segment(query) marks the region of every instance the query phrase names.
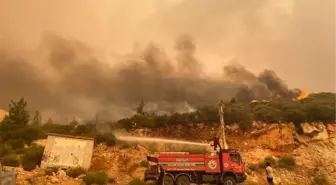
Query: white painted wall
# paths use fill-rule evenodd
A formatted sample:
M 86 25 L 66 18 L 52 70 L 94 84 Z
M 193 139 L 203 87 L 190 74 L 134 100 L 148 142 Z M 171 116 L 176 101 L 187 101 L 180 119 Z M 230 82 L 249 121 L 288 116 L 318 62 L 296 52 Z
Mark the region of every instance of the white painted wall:
M 88 169 L 90 166 L 92 155 L 93 146 L 95 141 L 92 139 L 75 138 L 71 136 L 49 134 L 48 137 L 41 165 L 42 168 L 53 167 L 77 167 L 79 166 Z

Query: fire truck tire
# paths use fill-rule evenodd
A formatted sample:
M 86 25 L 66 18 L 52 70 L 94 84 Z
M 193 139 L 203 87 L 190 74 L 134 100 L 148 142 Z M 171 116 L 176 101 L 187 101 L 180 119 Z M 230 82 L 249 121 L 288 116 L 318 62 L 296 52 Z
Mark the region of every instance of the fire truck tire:
M 227 177 L 224 177 L 223 181 L 223 185 L 236 185 L 236 179 L 234 177 L 230 176 L 225 176 Z
M 172 177 L 167 175 L 165 175 L 163 179 L 164 183 L 164 185 L 174 185 L 174 181 Z
M 176 180 L 176 185 L 190 185 L 190 181 L 189 177 L 185 175 L 183 175 L 179 176 Z

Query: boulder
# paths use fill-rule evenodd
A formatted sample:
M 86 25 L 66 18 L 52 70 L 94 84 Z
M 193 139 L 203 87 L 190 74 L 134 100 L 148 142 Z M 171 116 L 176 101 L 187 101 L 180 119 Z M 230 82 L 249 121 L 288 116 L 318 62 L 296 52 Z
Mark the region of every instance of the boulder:
M 198 125 L 197 123 L 197 129 L 203 129 L 204 128 L 204 124 L 203 123 L 199 123 Z
M 304 134 L 308 135 L 313 133 L 317 131 L 318 132 L 319 132 L 321 131 L 317 129 L 314 124 L 310 123 L 302 123 L 301 126 L 303 131 L 303 135 Z
M 323 123 L 302 123 L 301 125 L 303 132 L 304 135 L 309 136 L 311 140 L 325 140 L 329 138 L 329 135 L 327 129 Z
M 327 124 L 327 129 L 329 136 L 330 137 L 334 138 L 336 134 L 336 124 Z
M 57 177 L 53 176 L 49 176 L 49 179 L 51 183 L 55 183 L 54 184 L 59 182 L 59 179 Z
M 63 170 L 59 170 L 58 173 L 58 177 L 63 180 L 66 180 L 67 179 L 67 175 L 65 171 Z
M 225 129 L 230 132 L 233 133 L 238 132 L 239 128 L 239 125 L 235 123 L 236 124 L 226 125 L 226 128 Z

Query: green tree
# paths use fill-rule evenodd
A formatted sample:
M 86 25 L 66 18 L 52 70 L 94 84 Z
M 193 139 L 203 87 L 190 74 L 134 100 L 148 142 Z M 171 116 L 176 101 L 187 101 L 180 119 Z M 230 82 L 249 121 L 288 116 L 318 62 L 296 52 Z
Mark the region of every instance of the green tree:
M 230 104 L 234 104 L 238 102 L 235 100 L 237 99 L 233 98 L 230 100 Z
M 10 105 L 9 106 L 9 114 L 3 121 L 1 125 L 0 123 L 0 136 L 1 140 L 5 142 L 12 139 L 22 139 L 26 142 L 25 143 L 29 144 L 32 140 L 27 141 L 26 138 L 27 137 L 31 138 L 35 133 L 30 132 L 28 124 L 29 120 L 29 114 L 27 110 L 26 111 L 27 103 L 22 97 L 19 101 L 11 101 Z M 36 137 L 35 135 L 34 138 Z
M 281 114 L 281 110 L 277 109 L 276 108 L 265 105 L 259 105 L 253 108 L 254 117 L 254 120 L 258 121 L 262 121 L 268 123 L 276 123 L 282 120 Z
M 144 107 L 145 105 L 143 100 L 141 100 L 139 107 L 137 109 L 137 113 L 141 115 L 144 115 Z
M 42 119 L 39 111 L 36 111 L 32 121 L 32 125 L 36 126 L 40 126 L 42 121 L 41 122 Z
M 242 104 L 230 104 L 232 105 L 227 105 L 224 109 L 224 119 L 226 124 L 231 124 L 235 123 L 239 124 L 240 128 L 244 130 L 248 129 L 251 125 L 253 120 L 253 116 L 251 113 L 250 109 Z
M 22 98 L 18 101 L 13 101 L 13 99 L 9 105 L 9 112 L 8 116 L 4 117 L 3 124 L 0 125 L 7 124 L 17 125 L 19 127 L 25 126 L 28 124 L 29 120 L 29 112 L 26 110 L 27 106 L 27 102 L 23 99 L 25 98 Z

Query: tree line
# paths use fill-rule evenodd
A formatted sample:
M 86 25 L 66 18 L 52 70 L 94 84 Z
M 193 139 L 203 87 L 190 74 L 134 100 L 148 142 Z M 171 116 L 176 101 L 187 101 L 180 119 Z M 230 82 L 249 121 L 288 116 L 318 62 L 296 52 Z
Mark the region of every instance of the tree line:
M 313 94 L 305 99 L 289 101 L 253 101 L 249 103 L 245 103 L 237 102 L 234 98 L 229 102 L 224 103 L 224 118 L 226 124 L 238 123 L 242 129 L 248 129 L 254 121 L 269 123 L 294 123 L 297 127 L 300 123 L 307 122 L 321 122 L 326 123 L 335 121 L 335 93 L 328 93 L 325 92 Z M 141 101 L 137 114 L 129 118 L 122 119 L 117 122 L 119 126 L 128 129 L 132 129 L 133 127 L 140 128 L 151 128 L 166 127 L 171 125 L 180 124 L 201 123 L 210 124 L 219 122 L 219 114 L 216 106 L 209 106 L 197 108 L 196 111 L 188 113 L 175 113 L 168 115 L 158 115 L 154 112 L 144 112 L 143 109 L 144 103 Z
M 248 129 L 254 121 L 269 123 L 293 123 L 297 125 L 304 122 L 322 122 L 326 123 L 335 121 L 335 93 L 325 93 L 313 94 L 307 98 L 295 101 L 256 101 L 248 103 L 237 102 L 234 98 L 229 102 L 224 103 L 224 117 L 226 125 L 235 123 L 239 124 L 242 129 Z M 75 121 L 65 124 L 58 124 L 49 119 L 46 123 L 42 123 L 41 114 L 37 111 L 32 117 L 27 110 L 27 103 L 23 98 L 18 101 L 11 101 L 9 108 L 9 113 L 0 124 L 0 144 L 8 141 L 17 148 L 23 148 L 24 145 L 30 145 L 31 142 L 39 138 L 45 138 L 48 132 L 76 135 L 89 136 L 94 137 L 98 135 L 97 142 L 102 142 L 108 138 L 100 134 L 97 130 L 94 121 L 90 121 L 85 124 L 80 124 Z M 128 130 L 138 128 L 154 128 L 167 127 L 179 124 L 192 124 L 196 123 L 215 124 L 219 123 L 219 114 L 216 106 L 209 106 L 197 108 L 196 111 L 188 113 L 173 113 L 169 115 L 158 115 L 154 112 L 144 112 L 145 103 L 141 101 L 140 106 L 136 109 L 137 113 L 131 117 L 122 119 L 116 122 L 110 123 L 112 128 L 124 128 Z
M 75 121 L 65 124 L 58 124 L 49 119 L 46 123 L 42 123 L 41 114 L 37 111 L 32 117 L 27 110 L 27 102 L 22 98 L 18 101 L 11 101 L 9 107 L 9 115 L 4 118 L 0 124 L 0 159 L 2 163 L 17 165 L 22 162 L 26 169 L 32 169 L 40 163 L 43 149 L 31 143 L 37 139 L 46 138 L 49 132 L 62 134 L 95 137 L 95 144 L 104 143 L 111 146 L 116 144 L 116 139 L 112 133 L 99 133 L 93 120 L 81 125 Z M 244 103 L 238 102 L 234 99 L 225 103 L 224 113 L 225 123 L 229 124 L 238 123 L 243 130 L 249 128 L 253 121 L 257 121 L 269 123 L 293 123 L 298 127 L 300 123 L 307 122 L 325 122 L 323 123 L 335 122 L 335 93 L 319 93 L 313 94 L 309 97 L 298 101 L 256 101 L 248 103 Z M 179 124 L 195 124 L 199 123 L 210 124 L 219 124 L 219 114 L 216 106 L 209 106 L 197 108 L 196 111 L 188 113 L 175 113 L 168 115 L 158 115 L 154 112 L 145 112 L 144 109 L 145 104 L 142 100 L 136 114 L 131 117 L 122 119 L 116 122 L 110 123 L 111 128 L 122 128 L 129 130 L 139 128 L 154 128 L 167 127 Z M 18 159 L 17 156 L 23 154 L 24 159 Z M 33 160 L 34 156 L 38 157 Z

